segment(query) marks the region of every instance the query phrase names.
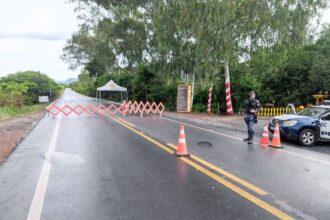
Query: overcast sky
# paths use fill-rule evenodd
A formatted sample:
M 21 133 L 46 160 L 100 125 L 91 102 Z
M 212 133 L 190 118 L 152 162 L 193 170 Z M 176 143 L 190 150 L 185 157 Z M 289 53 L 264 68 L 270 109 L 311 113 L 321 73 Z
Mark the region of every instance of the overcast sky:
M 65 3 L 65 0 L 0 0 L 1 4 L 0 11 L 0 77 L 15 72 L 29 70 L 36 70 L 45 73 L 55 80 L 64 80 L 68 78 L 77 76 L 78 71 L 74 72 L 68 70 L 66 65 L 60 58 L 66 39 L 70 38 L 71 34 L 78 29 L 76 15 L 73 11 L 75 5 Z
M 65 0 L 0 0 L 1 5 L 0 10 L 0 77 L 12 73 L 20 71 L 32 70 L 41 71 L 56 80 L 64 80 L 71 77 L 76 77 L 80 71 L 73 72 L 68 70 L 66 65 L 60 58 L 66 39 L 70 38 L 71 34 L 78 29 L 76 15 L 74 12 L 74 5 L 65 3 Z M 330 22 L 330 9 L 324 15 L 322 21 Z

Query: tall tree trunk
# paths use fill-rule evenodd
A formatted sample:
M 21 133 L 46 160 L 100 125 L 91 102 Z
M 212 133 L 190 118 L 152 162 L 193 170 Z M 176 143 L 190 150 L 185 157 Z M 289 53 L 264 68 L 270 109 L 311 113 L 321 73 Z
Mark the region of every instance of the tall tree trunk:
M 191 109 L 192 109 L 194 98 L 194 94 L 195 80 L 195 72 L 193 72 L 191 86 L 191 107 L 190 105 Z
M 188 75 L 182 68 L 181 70 L 181 80 L 183 80 L 186 85 L 188 82 Z
M 231 94 L 230 87 L 231 89 L 230 82 L 229 65 L 229 63 L 228 58 L 226 58 L 224 63 L 225 75 L 225 79 L 226 95 L 226 102 L 227 110 L 227 114 L 233 114 L 233 110 L 231 98 Z

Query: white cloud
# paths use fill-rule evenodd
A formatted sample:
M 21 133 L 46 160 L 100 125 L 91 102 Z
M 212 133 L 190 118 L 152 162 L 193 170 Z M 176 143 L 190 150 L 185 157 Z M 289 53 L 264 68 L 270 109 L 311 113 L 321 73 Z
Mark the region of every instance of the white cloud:
M 74 13 L 74 5 L 65 3 L 66 0 L 1 0 L 0 15 L 0 76 L 19 71 L 32 70 L 42 71 L 54 79 L 61 80 L 78 75 L 67 70 L 67 65 L 59 59 L 65 42 L 77 28 L 78 22 Z
M 62 40 L 67 38 L 66 35 L 68 34 L 64 33 L 56 33 L 50 34 L 40 33 L 36 32 L 37 33 L 9 33 L 1 34 L 0 32 L 0 39 L 12 39 L 16 38 L 17 39 L 21 38 L 22 39 L 27 39 L 46 40 Z
M 49 35 L 51 34 L 66 33 L 68 37 L 72 31 L 76 28 L 77 24 L 73 10 L 74 10 L 74 5 L 65 3 L 65 0 L 32 0 L 28 1 L 24 0 L 2 0 L 0 11 L 0 33 L 13 34 L 45 33 Z
M 49 41 L 30 39 L 4 39 L 0 41 L 0 46 L 1 50 L 0 55 L 0 70 L 2 75 L 19 71 L 32 70 L 40 71 L 47 74 L 52 78 L 58 80 L 76 76 L 77 74 L 73 72 L 67 71 L 67 67 L 65 63 L 60 59 L 60 54 L 62 53 L 63 41 Z M 2 71 L 6 69 L 6 72 Z

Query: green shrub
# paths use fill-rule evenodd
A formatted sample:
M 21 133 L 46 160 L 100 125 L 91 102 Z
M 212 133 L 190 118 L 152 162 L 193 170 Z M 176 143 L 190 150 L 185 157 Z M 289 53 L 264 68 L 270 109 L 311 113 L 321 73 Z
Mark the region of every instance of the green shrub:
M 206 109 L 206 104 L 199 103 L 195 103 L 193 106 L 192 111 L 197 112 L 206 112 L 207 108 Z
M 12 82 L 8 82 L 10 83 L 1 83 L 0 86 L 0 106 L 20 107 L 23 106 L 24 102 L 28 97 L 26 95 L 28 90 L 28 86 L 25 84 L 20 84 Z
M 46 105 L 44 104 L 34 104 L 36 105 L 27 106 L 23 106 L 19 108 L 15 107 L 8 107 L 10 106 L 4 107 L 0 107 L 0 119 L 5 118 L 7 118 L 21 116 L 27 115 L 32 113 L 37 112 L 44 110 Z
M 0 106 L 12 106 L 19 107 L 23 105 L 30 105 L 38 102 L 38 97 L 41 96 L 48 95 L 49 90 L 53 91 L 52 97 L 54 98 L 60 94 L 61 87 L 55 83 L 55 81 L 51 79 L 46 75 L 39 72 L 28 71 L 26 72 L 20 72 L 9 75 L 0 79 L 0 89 L 2 96 L 0 96 Z

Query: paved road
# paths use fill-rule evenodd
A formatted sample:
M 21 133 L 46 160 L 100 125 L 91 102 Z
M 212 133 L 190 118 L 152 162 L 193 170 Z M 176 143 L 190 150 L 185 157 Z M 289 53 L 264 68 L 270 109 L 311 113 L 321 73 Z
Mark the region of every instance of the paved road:
M 330 175 L 328 171 L 330 166 L 330 158 L 328 154 L 310 151 L 286 145 L 284 150 L 262 148 L 256 144 L 249 146 L 241 141 L 243 135 L 215 128 L 168 118 L 129 116 L 101 117 L 96 115 L 89 117 L 83 114 L 79 116 L 60 116 L 55 119 L 45 116 L 30 134 L 17 148 L 5 163 L 0 166 L 0 219 L 159 219 L 275 219 L 279 218 L 314 219 L 330 219 Z M 178 138 L 179 123 L 185 123 L 185 130 L 190 158 L 178 158 L 173 155 Z M 66 90 L 58 105 L 68 104 L 73 105 L 91 103 L 95 104 L 94 100 Z

